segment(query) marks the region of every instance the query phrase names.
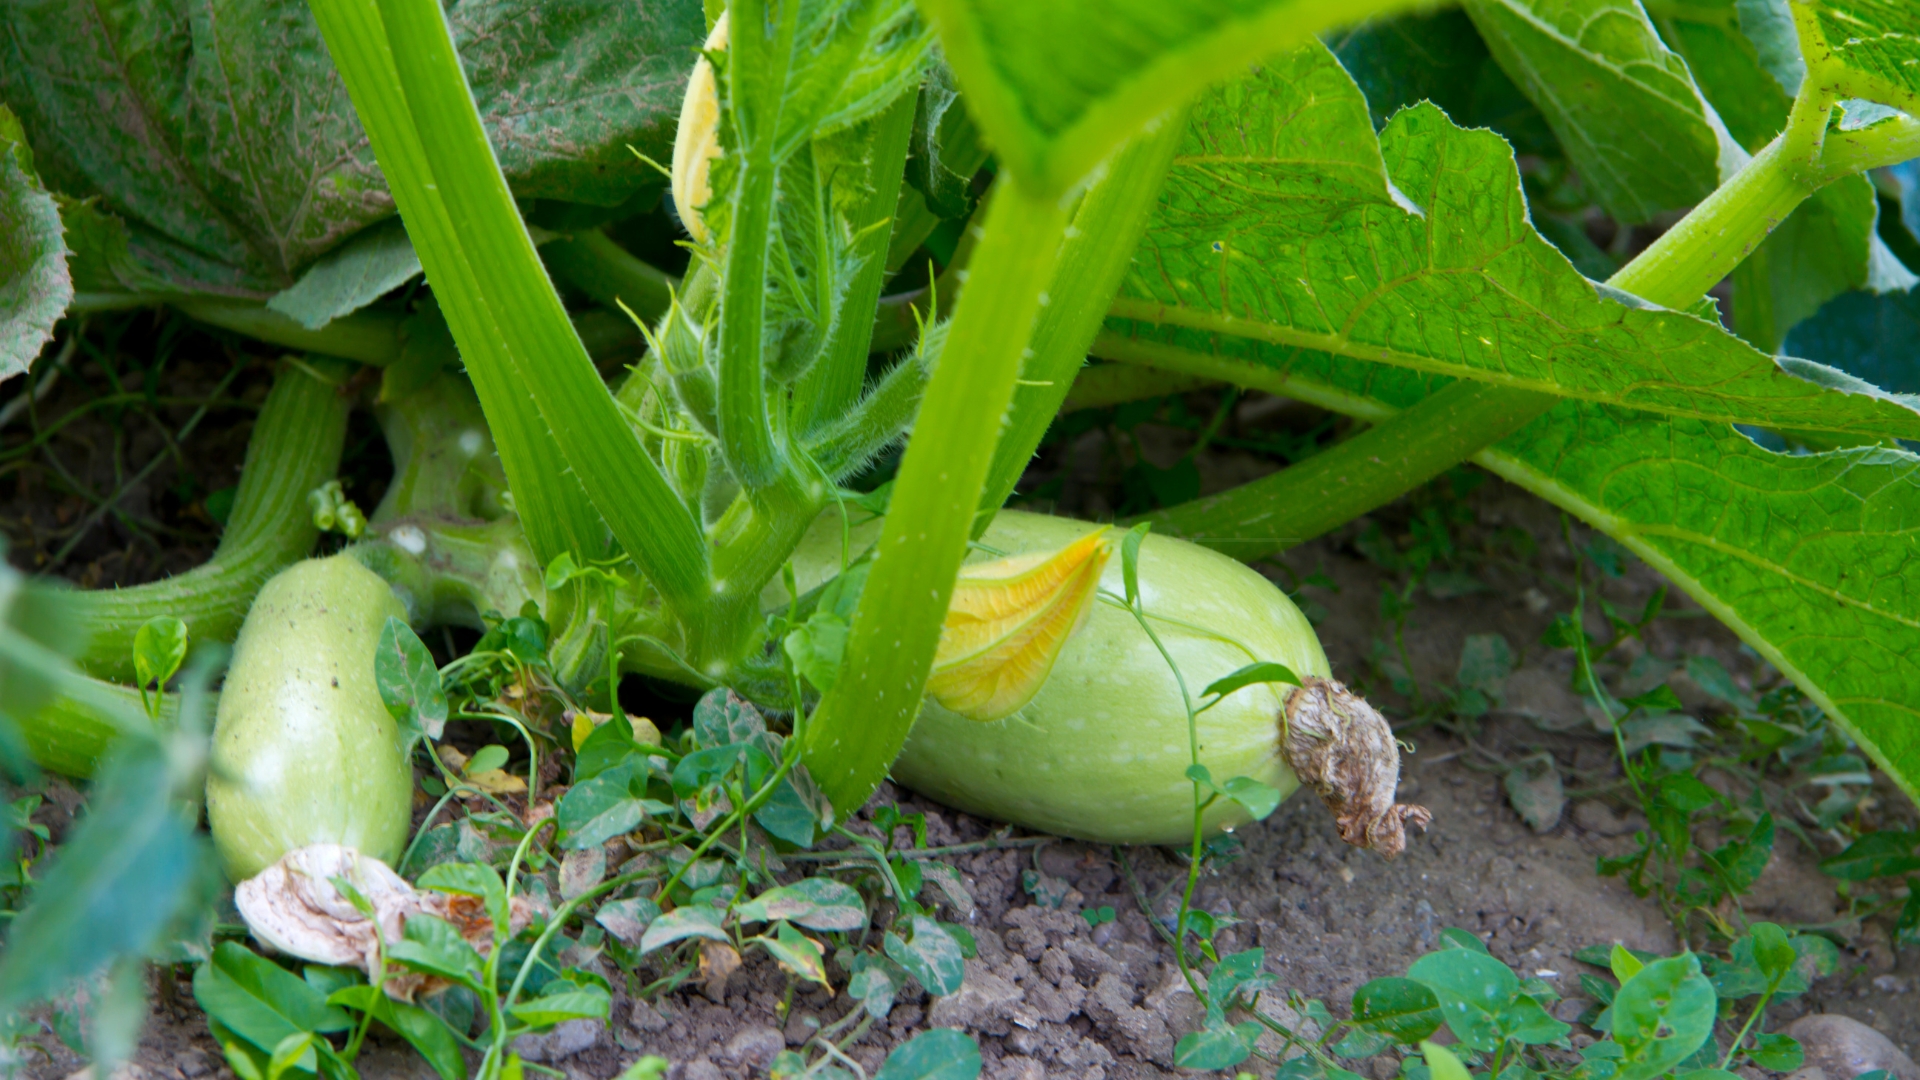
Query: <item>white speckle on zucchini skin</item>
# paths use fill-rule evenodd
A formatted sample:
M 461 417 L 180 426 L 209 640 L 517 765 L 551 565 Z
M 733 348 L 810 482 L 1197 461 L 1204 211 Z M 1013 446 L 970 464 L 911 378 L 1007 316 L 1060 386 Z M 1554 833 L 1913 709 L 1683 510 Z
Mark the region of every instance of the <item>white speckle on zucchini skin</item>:
M 1047 683 L 1032 701 L 1007 720 L 978 724 L 927 702 L 892 773 L 896 781 L 958 809 L 1036 829 L 1103 842 L 1183 844 L 1192 837 L 1192 786 L 1184 774 L 1190 762 L 1185 710 L 1168 665 L 1128 612 L 1097 602 L 1086 627 L 1069 639 Z M 1140 580 L 1147 611 L 1196 700 L 1207 683 L 1254 661 L 1279 661 L 1301 675 L 1328 676 L 1331 670 L 1310 625 L 1284 593 L 1256 572 L 1231 558 L 1180 540 L 1149 535 L 1142 547 Z M 1299 784 L 1281 755 L 1280 720 L 1286 687 L 1256 684 L 1197 717 L 1201 760 L 1219 783 L 1245 774 L 1290 794 Z M 1095 523 L 1003 510 L 982 542 L 1010 554 L 1058 550 L 1096 527 Z M 839 566 L 840 530 L 837 517 L 829 529 L 815 528 L 795 556 L 800 588 L 810 589 Z M 1206 813 L 1207 832 L 1214 833 L 1249 820 L 1238 805 L 1221 800 Z M 1114 558 L 1101 578 L 1104 593 L 1124 593 L 1122 560 Z M 1215 630 L 1232 644 L 1178 623 Z
M 240 632 L 217 712 L 207 791 L 207 809 L 214 841 L 230 880 L 237 882 L 257 874 L 290 850 L 321 842 L 337 843 L 390 863 L 400 856 L 410 823 L 412 779 L 395 723 L 379 696 L 373 670 L 375 651 L 387 616 L 406 616 L 386 582 L 347 555 L 297 562 L 263 586 Z

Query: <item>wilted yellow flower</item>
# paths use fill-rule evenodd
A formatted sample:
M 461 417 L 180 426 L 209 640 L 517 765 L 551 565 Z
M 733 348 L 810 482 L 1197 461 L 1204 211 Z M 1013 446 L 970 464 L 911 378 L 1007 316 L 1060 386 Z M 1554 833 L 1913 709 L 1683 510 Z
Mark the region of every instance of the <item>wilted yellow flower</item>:
M 687 231 L 696 242 L 706 244 L 709 235 L 701 212 L 712 196 L 710 173 L 712 161 L 723 153 L 719 141 L 719 106 L 715 70 L 703 54 L 696 62 L 688 82 L 679 119 L 671 165 L 670 185 L 674 204 Z M 704 45 L 706 51 L 724 51 L 728 46 L 728 14 L 723 12 L 716 22 Z
M 576 752 L 582 748 L 587 738 L 601 725 L 612 719 L 611 714 L 599 713 L 583 709 L 578 711 L 569 710 L 571 741 Z M 648 718 L 629 714 L 628 719 L 636 742 L 645 745 L 659 745 L 662 740 L 656 725 Z
M 927 691 L 942 707 L 972 720 L 991 721 L 1011 715 L 1037 695 L 1069 637 L 1085 622 L 1113 545 L 1102 528 L 1051 554 L 1041 553 L 1013 556 L 963 569 L 947 612 Z

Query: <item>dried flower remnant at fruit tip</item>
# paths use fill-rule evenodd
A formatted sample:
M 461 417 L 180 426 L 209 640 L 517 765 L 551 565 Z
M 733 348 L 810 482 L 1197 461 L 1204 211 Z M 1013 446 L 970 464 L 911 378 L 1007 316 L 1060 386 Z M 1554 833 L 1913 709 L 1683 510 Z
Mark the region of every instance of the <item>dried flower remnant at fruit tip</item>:
M 483 956 L 493 948 L 493 924 L 480 897 L 417 890 L 381 861 L 341 845 L 322 843 L 297 849 L 235 888 L 235 905 L 257 941 L 278 953 L 331 966 L 352 966 L 372 974 L 381 938 L 390 943 L 401 940 L 406 920 L 423 912 L 444 919 Z M 392 998 L 407 1001 L 448 988 L 449 981 L 416 972 L 390 971 L 383 987 Z M 368 901 L 377 917 L 378 927 L 333 886 L 334 878 L 346 879 Z M 517 933 L 531 923 L 534 912 L 531 902 L 517 896 L 510 901 L 510 933 Z
M 1286 701 L 1281 749 L 1296 775 L 1319 795 L 1334 814 L 1340 837 L 1349 844 L 1370 848 L 1390 858 L 1404 851 L 1408 824 L 1424 830 L 1431 823 L 1431 813 L 1423 806 L 1394 803 L 1399 775 L 1399 748 L 1386 718 L 1337 680 L 1308 676 Z

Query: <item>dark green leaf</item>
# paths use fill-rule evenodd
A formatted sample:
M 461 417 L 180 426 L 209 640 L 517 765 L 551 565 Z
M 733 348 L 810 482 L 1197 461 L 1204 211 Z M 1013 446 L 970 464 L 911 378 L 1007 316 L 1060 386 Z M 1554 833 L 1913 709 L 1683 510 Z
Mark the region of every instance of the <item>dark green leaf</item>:
M 753 706 L 734 692 L 725 688 L 716 688 L 709 691 L 696 703 L 692 718 L 695 740 L 700 747 L 710 749 L 725 747 L 737 743 L 749 743 L 766 733 L 765 721 Z
M 1374 127 L 1383 127 L 1397 111 L 1429 99 L 1464 127 L 1487 127 L 1502 135 L 1522 153 L 1553 159 L 1563 154 L 1544 118 L 1492 58 L 1469 17 L 1463 11 L 1447 10 L 1430 13 L 1414 13 L 1365 23 L 1351 31 L 1329 37 L 1328 43 L 1365 94 Z
M 957 1029 L 940 1028 L 920 1032 L 894 1049 L 872 1080 L 975 1080 L 981 1071 L 982 1061 L 978 1047 L 972 1037 Z
M 906 921 L 911 937 L 906 939 L 891 931 L 885 936 L 884 945 L 886 954 L 913 975 L 929 993 L 939 996 L 951 995 L 960 988 L 964 972 L 964 958 L 960 944 L 936 921 L 925 916 L 912 915 Z
M 136 684 L 142 687 L 162 688 L 177 673 L 187 654 L 188 632 L 185 622 L 170 616 L 156 616 L 145 623 L 136 631 L 134 642 L 134 663 Z
M 1762 972 L 1772 979 L 1779 979 L 1791 972 L 1798 957 L 1787 934 L 1777 925 L 1767 922 L 1760 922 L 1752 925 L 1750 932 L 1753 939 L 1753 952 L 1755 960 Z
M 634 737 L 631 725 L 608 722 L 597 725 L 580 746 L 574 758 L 573 784 L 581 785 L 618 766 L 629 764 L 636 755 L 644 755 L 644 749 Z
M 114 19 L 78 19 L 61 3 L 12 4 L 0 10 L 0 96 L 18 108 L 43 175 L 52 186 L 73 196 L 101 195 L 106 208 L 126 219 L 135 289 L 155 278 L 172 290 L 266 297 L 292 284 L 303 267 L 393 212 L 379 169 L 306 5 L 295 0 L 196 0 Z M 627 147 L 666 159 L 686 73 L 704 33 L 698 0 L 611 7 L 589 0 L 463 0 L 447 10 L 474 96 L 515 194 L 613 206 L 651 181 Z
M 1461 1042 L 1474 1049 L 1489 1053 L 1498 1048 L 1506 1036 L 1498 1020 L 1515 999 L 1521 986 L 1518 977 L 1505 965 L 1484 952 L 1454 947 L 1425 955 L 1409 968 L 1408 977 L 1434 991 L 1449 1028 Z
M 876 960 L 866 954 L 860 954 L 856 959 L 856 970 L 848 984 L 848 995 L 861 1003 L 874 1019 L 886 1019 L 904 980 L 904 975 L 897 980 L 887 964 Z
M 1407 978 L 1380 978 L 1361 985 L 1352 998 L 1352 1023 L 1357 1027 L 1387 1036 L 1401 1043 L 1411 1045 L 1431 1036 L 1444 1020 L 1438 997 L 1425 985 Z
M 707 903 L 693 903 L 655 917 L 647 927 L 641 939 L 640 951 L 646 953 L 691 936 L 725 943 L 730 940 L 722 926 L 723 912 Z
M 1674 1068 L 1698 1050 L 1711 1035 L 1715 1018 L 1716 998 L 1710 983 L 1701 972 L 1697 956 L 1690 954 L 1650 962 L 1622 985 L 1612 1006 L 1613 1036 L 1624 1052 L 1616 1080 L 1650 1080 Z
M 1749 1057 L 1756 1065 L 1775 1072 L 1790 1073 L 1800 1068 L 1806 1059 L 1800 1043 L 1789 1035 L 1776 1033 L 1762 1033 L 1755 1037 L 1753 1046 L 1749 1051 Z
M 414 1047 L 443 1080 L 466 1080 L 467 1070 L 457 1037 L 444 1019 L 426 1008 L 393 999 L 371 986 L 362 984 L 336 989 L 328 999 L 330 1004 L 344 1005 L 364 1012 L 373 1009 L 376 1019 L 400 1035 Z
M 1210 1018 L 1203 1029 L 1183 1036 L 1175 1046 L 1174 1062 L 1177 1067 L 1198 1070 L 1216 1070 L 1229 1068 L 1247 1059 L 1251 1054 L 1253 1042 L 1261 1030 L 1258 1024 L 1250 1022 L 1231 1026 L 1219 1018 Z
M 1256 948 L 1224 956 L 1208 976 L 1207 990 L 1210 1006 L 1222 1010 L 1232 1007 L 1237 997 L 1249 998 L 1274 980 L 1264 972 L 1265 950 Z
M 1797 954 L 1796 970 L 1810 984 L 1817 979 L 1833 975 L 1838 970 L 1840 959 L 1838 948 L 1832 941 L 1817 935 L 1796 935 L 1791 941 Z
M 1203 697 L 1225 697 L 1247 686 L 1264 683 L 1278 683 L 1295 686 L 1301 685 L 1299 677 L 1285 665 L 1275 662 L 1257 662 L 1245 666 L 1207 685 L 1202 692 Z
M 489 916 L 494 921 L 496 937 L 503 936 L 508 922 L 508 901 L 504 884 L 491 866 L 468 863 L 443 863 L 426 870 L 416 881 L 420 887 L 438 891 L 473 896 L 482 899 Z
M 402 940 L 389 943 L 387 955 L 389 960 L 412 970 L 441 977 L 478 991 L 482 983 L 483 961 L 479 954 L 450 923 L 430 914 L 418 913 L 406 919 Z
M 515 1003 L 510 1010 L 515 1018 L 536 1028 L 545 1028 L 570 1019 L 608 1019 L 611 1001 L 608 992 L 597 986 L 589 985 L 582 988 L 569 990 Z M 566 985 L 556 981 L 553 985 Z
M 496 652 L 508 654 L 527 664 L 540 664 L 546 661 L 550 630 L 542 619 L 522 615 L 504 620 L 486 631 L 472 649 L 476 653 Z
M 1920 837 L 1912 833 L 1890 830 L 1870 833 L 1856 840 L 1841 852 L 1820 862 L 1820 869 L 1830 876 L 1844 880 L 1861 881 L 1879 877 L 1905 874 L 1920 868 Z
M 18 121 L 4 105 L 0 105 L 0 383 L 26 370 L 51 338 L 53 328 L 72 300 L 75 287 L 68 267 L 60 211 L 35 172 L 33 157 Z M 5 84 L 7 62 L 0 62 L 0 86 Z
M 556 809 L 556 819 L 562 838 L 562 847 L 575 850 L 595 847 L 614 837 L 633 831 L 645 820 L 649 807 L 658 812 L 668 809 L 663 803 L 645 797 L 648 770 L 645 760 L 634 759 L 575 785 L 561 799 Z M 605 727 L 621 726 L 612 722 Z
M 639 946 L 646 929 L 661 913 L 658 905 L 651 899 L 644 897 L 615 900 L 601 905 L 595 915 L 595 922 L 628 946 Z
M 1909 343 L 1920 338 L 1920 292 L 1910 291 L 1878 296 L 1863 292 L 1846 293 L 1831 300 L 1787 335 L 1783 350 L 1792 355 L 1817 361 L 1895 393 L 1920 394 L 1920 363 L 1915 363 Z M 1920 226 L 1920 195 L 1909 196 L 1908 207 Z M 1920 162 L 1911 167 L 1920 183 Z
M 212 958 L 196 971 L 193 983 L 195 998 L 208 1015 L 261 1051 L 270 1054 L 285 1038 L 309 1032 L 335 1032 L 349 1030 L 353 1022 L 343 1011 L 330 1005 L 322 994 L 300 978 L 232 941 L 217 945 Z
M 867 919 L 865 907 L 858 892 L 848 885 L 825 877 L 804 878 L 791 885 L 773 888 L 736 907 L 736 915 L 744 922 L 770 922 L 782 920 L 820 931 L 850 931 L 865 927 Z
M 448 716 L 449 706 L 438 669 L 424 644 L 403 620 L 390 616 L 383 627 L 375 658 L 375 679 L 383 702 L 410 742 L 422 736 L 437 741 L 441 736 Z

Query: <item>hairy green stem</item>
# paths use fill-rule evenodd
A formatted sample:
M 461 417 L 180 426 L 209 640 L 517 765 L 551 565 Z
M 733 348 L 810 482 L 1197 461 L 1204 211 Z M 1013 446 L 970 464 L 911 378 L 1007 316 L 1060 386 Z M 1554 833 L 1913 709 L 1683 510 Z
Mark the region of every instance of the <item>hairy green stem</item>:
M 868 192 L 847 223 L 860 239 L 853 252 L 861 262 L 847 288 L 819 357 L 796 386 L 792 411 L 792 428 L 799 433 L 811 432 L 820 422 L 839 416 L 855 403 L 862 387 L 875 326 L 868 314 L 875 309 L 886 274 L 885 258 L 889 233 L 882 225 L 896 205 L 895 193 L 903 188 L 902 179 L 914 118 L 916 95 L 908 92 L 872 121 L 874 131 Z
M 133 680 L 132 642 L 140 626 L 162 614 L 182 619 L 193 641 L 230 641 L 260 585 L 279 570 L 309 553 L 318 534 L 307 503 L 308 493 L 335 475 L 343 448 L 349 404 L 332 378 L 344 381 L 343 366 L 324 361 L 283 365 L 254 425 L 231 517 L 212 559 L 200 567 L 164 580 L 130 588 L 73 593 L 65 602 L 91 638 L 78 663 L 92 675 L 123 681 Z
M 1019 385 L 1015 389 L 1004 432 L 997 445 L 973 533 L 980 537 L 1014 488 L 1066 398 L 1136 250 L 1187 126 L 1187 110 L 1182 108 L 1160 118 L 1126 144 L 1106 166 L 1105 175 L 1086 193 L 1075 213 L 1054 274 L 1048 286 Z
M 1445 387 L 1399 415 L 1302 462 L 1229 491 L 1142 516 L 1160 533 L 1180 537 L 1250 562 L 1329 531 L 1427 481 L 1536 419 L 1560 400 L 1552 396 L 1462 380 Z
M 125 733 L 123 728 L 103 718 L 103 705 L 114 710 L 106 715 L 136 716 L 144 713 L 140 692 L 130 687 L 87 678 L 84 687 L 71 686 L 35 712 L 12 718 L 32 761 L 42 768 L 71 778 L 90 778 L 106 760 L 109 750 Z M 169 730 L 177 724 L 182 700 L 180 694 L 162 693 L 157 726 Z
M 799 6 L 784 3 L 771 21 L 765 0 L 736 0 L 730 20 L 730 58 L 725 71 L 729 86 L 727 101 L 742 144 L 724 243 L 718 362 L 718 433 L 721 450 L 736 480 L 750 489 L 772 485 L 782 476 L 784 460 L 768 417 L 766 369 L 763 360 L 767 280 L 778 163 L 773 156 L 779 129 L 780 107 L 792 54 Z
M 807 768 L 843 817 L 865 803 L 896 757 L 917 714 L 945 614 L 1012 393 L 1046 285 L 1052 278 L 1069 215 L 1056 198 L 1030 194 L 1010 175 L 1003 178 L 973 262 L 971 284 L 959 301 L 944 355 L 928 387 L 896 481 L 874 564 L 852 621 L 841 680 L 824 695 L 804 739 Z
M 175 301 L 173 306 L 192 319 L 278 346 L 336 357 L 383 368 L 399 360 L 405 340 L 404 327 L 406 316 L 400 312 L 364 310 L 335 318 L 317 330 L 310 330 L 288 316 L 256 302 L 202 297 Z

